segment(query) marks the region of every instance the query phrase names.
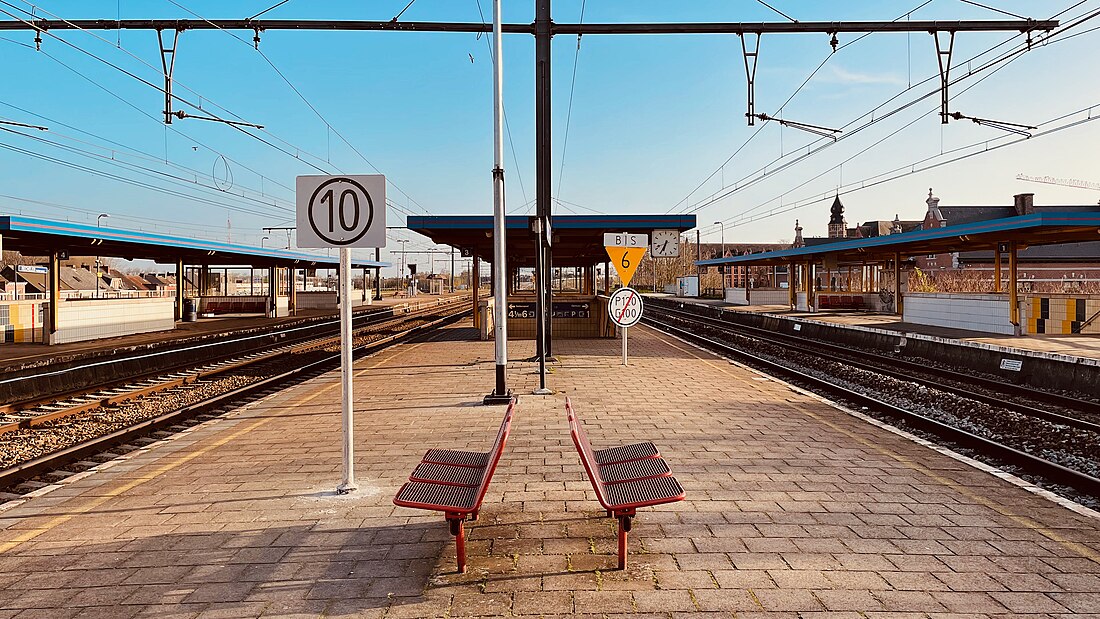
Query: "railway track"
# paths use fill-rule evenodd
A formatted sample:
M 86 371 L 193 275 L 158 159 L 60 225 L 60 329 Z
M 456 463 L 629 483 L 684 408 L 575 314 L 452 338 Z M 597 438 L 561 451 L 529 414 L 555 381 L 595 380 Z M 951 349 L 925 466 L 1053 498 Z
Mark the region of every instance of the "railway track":
M 161 431 L 181 431 L 196 417 L 222 411 L 332 369 L 339 363 L 339 335 L 291 344 L 153 378 L 132 382 L 126 389 L 118 388 L 65 401 L 69 406 L 58 404 L 35 409 L 43 413 L 7 423 L 5 433 L 0 435 L 0 451 L 7 467 L 0 470 L 0 491 L 7 489 L 2 498 L 12 499 L 58 478 L 94 466 L 92 458 Z M 363 355 L 429 332 L 468 313 L 468 303 L 457 303 L 381 320 L 357 327 L 353 341 L 355 355 Z M 52 478 L 35 481 L 42 474 Z
M 740 361 L 790 382 L 876 415 L 902 421 L 906 425 L 1038 477 L 1050 484 L 1070 488 L 1092 501 L 1100 500 L 1100 478 L 1090 474 L 1089 467 L 1096 467 L 1095 451 L 1100 440 L 1100 426 L 1089 418 L 1095 411 L 1096 403 L 1051 393 L 1050 404 L 1067 410 L 1056 413 L 1033 405 L 994 398 L 960 387 L 932 383 L 911 368 L 880 367 L 869 359 L 877 355 L 826 344 L 798 340 L 798 346 L 777 334 L 672 309 L 651 305 L 643 322 L 658 329 Z M 831 376 L 819 368 L 834 362 L 872 375 L 886 376 L 896 384 L 911 384 L 927 396 L 926 403 L 945 398 L 948 407 L 967 408 L 966 402 L 974 402 L 988 409 L 987 416 L 992 425 L 1005 418 L 1022 419 L 1012 430 L 1001 433 L 984 431 L 978 423 L 966 430 L 965 416 L 955 413 L 936 415 L 925 402 L 918 406 L 901 398 L 879 394 L 856 378 Z M 776 358 L 775 353 L 762 353 L 746 350 L 749 346 L 733 343 L 739 338 L 749 338 L 786 351 L 786 358 Z M 1044 448 L 1044 441 L 1062 440 L 1068 433 L 1074 440 L 1069 449 Z M 1031 402 L 1042 402 L 1047 395 L 1033 390 L 1028 391 Z M 792 367 L 791 357 L 797 357 L 793 365 L 808 366 L 807 357 L 819 365 L 811 369 Z M 1031 435 L 1032 442 L 1015 440 L 1021 432 Z M 1093 453 L 1081 453 L 1077 447 L 1083 442 Z M 931 374 L 942 376 L 945 371 L 937 367 Z M 857 354 L 863 362 L 846 358 Z M 981 378 L 974 383 L 990 380 Z

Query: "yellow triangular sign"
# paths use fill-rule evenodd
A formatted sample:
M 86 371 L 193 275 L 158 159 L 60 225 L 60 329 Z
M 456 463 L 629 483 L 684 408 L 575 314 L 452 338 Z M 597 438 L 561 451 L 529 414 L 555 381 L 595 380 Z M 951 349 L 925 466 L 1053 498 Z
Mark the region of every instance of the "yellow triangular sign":
M 607 246 L 605 248 L 611 260 L 611 262 L 616 270 L 624 287 L 629 285 L 646 251 L 647 247 L 617 247 Z

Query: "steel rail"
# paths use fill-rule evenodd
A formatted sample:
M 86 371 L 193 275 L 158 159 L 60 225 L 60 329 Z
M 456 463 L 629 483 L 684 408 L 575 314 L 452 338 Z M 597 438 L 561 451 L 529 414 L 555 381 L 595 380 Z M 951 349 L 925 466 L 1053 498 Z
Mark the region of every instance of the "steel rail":
M 338 327 L 338 320 L 330 319 L 284 329 L 277 328 L 262 333 L 233 338 L 219 338 L 215 341 L 192 345 L 174 346 L 167 349 L 116 358 L 95 360 L 59 370 L 0 380 L 0 384 L 29 380 L 40 380 L 75 372 L 85 372 L 96 367 L 139 360 L 178 355 L 213 347 L 223 348 L 242 342 L 258 341 L 257 346 L 233 352 L 223 358 L 237 358 L 263 351 L 308 341 L 318 337 L 318 333 Z M 136 381 L 150 379 L 195 367 L 196 363 L 192 362 L 166 366 L 151 372 L 130 375 L 107 384 L 97 385 L 93 388 L 83 388 L 20 400 L 0 405 L 0 414 L 15 413 L 57 401 L 91 395 L 110 388 L 129 385 Z M 406 306 L 369 312 L 362 312 L 354 318 L 361 328 L 382 324 L 390 320 L 428 312 L 449 305 L 466 301 L 467 297 L 462 296 L 428 307 L 421 307 L 411 310 Z M 279 342 L 270 342 L 273 337 L 279 338 Z M 289 335 L 297 338 L 285 339 Z
M 339 336 L 323 335 L 307 337 L 290 343 L 282 342 L 266 349 L 258 349 L 231 356 L 219 361 L 206 362 L 197 367 L 193 364 L 131 378 L 123 382 L 105 386 L 93 391 L 59 397 L 55 395 L 39 399 L 36 406 L 45 406 L 71 399 L 83 398 L 88 401 L 15 421 L 0 424 L 0 435 L 41 425 L 109 405 L 118 404 L 169 389 L 187 385 L 289 355 L 311 351 L 339 341 Z M 362 318 L 379 318 L 357 327 L 359 332 L 401 322 L 435 312 L 452 304 L 443 304 L 438 306 L 420 309 L 412 313 L 381 316 L 379 312 Z M 135 387 L 125 393 L 110 395 L 104 392 L 129 387 Z M 147 385 L 134 384 L 156 380 L 157 384 Z M 33 411 L 34 407 L 23 406 L 19 411 Z M 184 372 L 187 376 L 175 376 Z
M 152 431 L 178 424 L 192 417 L 223 406 L 234 404 L 240 400 L 273 387 L 278 387 L 297 376 L 305 378 L 329 370 L 341 360 L 339 354 L 334 354 L 216 396 L 132 425 L 116 431 L 16 465 L 0 471 L 0 488 L 9 488 L 23 481 L 57 469 L 71 462 L 77 461 L 145 435 Z M 360 356 L 383 349 L 431 330 L 455 320 L 471 310 L 466 309 L 355 348 L 353 354 Z
M 839 395 L 844 399 L 903 420 L 915 428 L 929 432 L 951 442 L 971 448 L 1023 469 L 1058 484 L 1072 487 L 1093 497 L 1100 498 L 1100 479 L 1044 459 L 1031 454 L 946 424 L 825 380 L 684 329 L 655 320 L 651 317 L 643 317 L 643 322 L 655 328 L 720 352 L 731 357 L 742 359 L 773 374 L 790 378 L 810 386 L 815 390 Z
M 1033 388 L 931 366 L 865 351 L 855 352 L 848 348 L 831 343 L 807 339 L 750 326 L 733 323 L 712 317 L 652 304 L 650 309 L 672 315 L 683 316 L 710 326 L 748 337 L 756 337 L 784 347 L 824 357 L 835 355 L 856 356 L 878 362 L 883 365 L 874 365 L 845 357 L 844 362 L 864 370 L 889 375 L 899 379 L 927 383 L 927 379 L 895 369 L 900 368 L 913 372 L 979 386 L 994 392 L 1007 393 L 1094 415 L 1100 415 L 1100 404 L 1060 394 L 1040 391 Z M 937 389 L 1023 414 L 1090 431 L 1100 433 L 1100 424 L 1014 402 L 951 385 L 934 384 Z M 807 347 L 817 347 L 819 352 Z
M 551 23 L 550 35 L 705 34 L 761 34 L 898 32 L 951 32 L 1050 31 L 1059 26 L 1059 20 L 1018 19 L 1014 20 L 945 20 L 790 22 L 716 22 L 646 23 Z M 488 33 L 492 31 L 492 23 L 470 22 L 446 22 L 319 19 L 236 19 L 33 19 L 0 21 L 0 31 L 105 30 L 157 30 L 161 31 L 212 30 L 370 31 Z M 536 34 L 535 23 L 502 23 L 502 32 L 510 34 Z

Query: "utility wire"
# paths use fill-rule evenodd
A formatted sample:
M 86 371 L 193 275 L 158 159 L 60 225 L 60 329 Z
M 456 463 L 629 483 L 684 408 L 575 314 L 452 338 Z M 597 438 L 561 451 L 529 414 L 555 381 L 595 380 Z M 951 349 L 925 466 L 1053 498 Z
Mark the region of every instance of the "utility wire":
M 244 163 L 231 157 L 206 143 L 188 135 L 174 125 L 163 125 L 162 121 L 124 97 L 46 51 L 35 52 L 44 55 L 51 60 L 132 109 L 158 125 L 164 127 L 183 138 L 206 149 L 211 152 L 258 176 L 262 181 L 281 188 L 293 194 L 294 188 L 263 174 Z M 52 120 L 30 111 L 7 104 L 12 107 L 63 126 L 70 126 Z M 2 40 L 26 47 L 33 50 L 33 46 L 27 45 L 0 36 Z M 87 134 L 92 135 L 85 131 L 71 127 L 69 127 Z
M 174 0 L 165 0 L 195 17 L 215 26 L 221 31 L 256 51 L 270 67 L 312 112 L 320 119 L 327 129 L 337 136 L 343 142 L 377 173 L 382 174 L 381 170 L 365 157 L 362 152 L 338 131 L 325 117 L 305 96 L 264 52 L 235 33 L 225 29 Z M 387 182 L 408 199 L 426 213 L 430 212 L 391 180 L 387 176 Z
M 567 149 L 571 119 L 571 114 L 573 102 L 582 36 L 578 33 L 577 38 L 567 110 L 567 115 L 564 134 L 561 159 L 559 166 L 559 177 L 558 182 L 557 195 L 560 196 L 564 171 Z M 580 12 L 579 23 L 583 23 L 586 0 L 582 0 Z
M 0 13 L 7 15 L 64 44 L 96 60 L 105 64 L 142 83 L 184 104 L 199 110 L 234 129 L 316 169 L 323 174 L 329 171 L 301 157 L 302 152 L 320 161 L 323 159 L 281 139 L 265 129 L 260 129 L 266 134 L 290 147 L 297 152 L 291 152 L 238 125 L 203 108 L 201 103 L 197 104 L 174 93 L 169 93 L 162 87 L 145 79 L 126 69 L 56 35 L 49 31 L 36 28 L 34 23 L 0 8 Z M 77 26 L 68 20 L 50 12 L 44 11 L 55 18 L 110 45 L 110 42 L 93 32 Z M 162 74 L 162 70 L 122 47 L 118 48 L 148 67 Z M 204 98 L 207 103 L 228 113 L 242 122 L 243 118 L 208 99 Z M 5 0 L 0 0 L 1 4 L 34 16 L 31 12 L 16 6 Z M 198 92 L 175 80 L 174 84 L 202 97 Z
M 763 0 L 758 0 L 756 1 L 769 9 L 785 18 L 794 23 L 798 23 L 798 20 L 791 17 L 785 13 L 777 9 L 769 4 Z
M 806 152 L 776 167 L 771 167 L 790 156 L 794 152 L 777 158 L 756 171 L 749 174 L 734 182 L 730 190 L 725 187 L 706 198 L 688 207 L 687 212 L 696 212 L 718 201 L 745 189 L 798 163 L 834 145 L 919 103 L 939 93 L 936 89 L 878 117 L 874 117 L 864 124 L 848 131 L 836 140 L 816 140 L 805 146 Z M 972 76 L 998 66 L 1002 63 L 1009 63 L 1035 47 L 1063 40 L 1065 38 L 1056 38 L 1064 32 L 1100 15 L 1099 10 L 1046 35 L 1039 42 L 1025 43 L 952 80 L 948 85 L 954 85 Z M 956 68 L 969 64 L 974 60 L 1007 43 L 1006 41 L 952 67 Z M 894 96 L 890 100 L 896 99 L 901 94 L 935 79 L 939 76 L 932 76 Z M 842 127 L 846 129 L 856 121 L 852 121 Z M 810 148 L 821 142 L 825 143 L 815 148 Z M 867 113 L 856 119 L 865 118 Z
M 520 208 L 532 203 L 527 197 L 520 167 L 510 128 L 509 119 L 506 108 L 502 101 L 502 113 L 505 129 L 513 159 L 516 173 L 524 203 Z M 495 63 L 495 55 L 490 41 L 490 37 L 486 36 L 485 40 L 488 52 L 490 56 L 490 61 Z M 484 26 L 488 25 L 485 19 L 483 11 L 479 0 L 475 0 L 478 9 L 481 22 Z
M 679 210 L 681 205 L 685 205 L 692 195 L 718 174 L 762 132 L 767 125 L 767 121 L 757 128 L 725 161 L 698 184 L 683 198 L 665 212 L 669 213 Z M 872 33 L 865 33 L 840 46 L 835 50 L 830 52 L 823 60 L 795 90 L 777 110 L 776 114 L 781 113 L 785 108 L 806 86 L 836 53 L 868 37 Z M 931 3 L 934 0 L 926 0 L 905 13 L 900 15 L 892 21 L 899 21 Z
M 858 181 L 852 182 L 840 188 L 835 195 L 848 195 L 862 190 L 891 182 L 915 174 L 961 161 L 1086 124 L 1100 119 L 1100 115 L 1094 115 L 1093 111 L 1100 107 L 1100 102 L 1041 123 L 1039 127 L 1082 114 L 1087 114 L 1086 118 L 1080 118 L 1034 134 L 1030 138 L 1021 136 L 1004 143 L 989 145 L 1008 136 L 974 143 L 947 151 Z M 834 191 L 825 195 L 816 195 L 811 198 L 806 198 L 777 211 L 773 211 L 742 221 L 726 224 L 732 226 L 740 226 L 783 213 L 795 210 L 834 196 Z M 932 161 L 940 157 L 973 148 L 981 149 L 941 161 Z

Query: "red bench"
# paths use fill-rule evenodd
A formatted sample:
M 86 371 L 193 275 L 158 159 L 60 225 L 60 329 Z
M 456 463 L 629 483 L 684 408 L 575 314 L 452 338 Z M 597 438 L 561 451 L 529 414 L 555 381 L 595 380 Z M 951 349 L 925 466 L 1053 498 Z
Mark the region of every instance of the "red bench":
M 458 571 L 463 574 L 466 570 L 465 537 L 463 523 L 466 519 L 475 520 L 507 440 L 516 402 L 514 397 L 507 409 L 494 444 L 488 452 L 472 452 L 430 448 L 392 501 L 399 506 L 444 512 L 452 535 L 456 537 L 456 550 Z
M 679 501 L 685 499 L 685 491 L 676 479 L 654 445 L 648 442 L 597 450 L 592 449 L 585 431 L 572 406 L 568 397 L 566 407 L 572 438 L 599 502 L 609 515 L 618 519 L 618 569 L 625 569 L 627 553 L 627 535 L 632 527 L 632 518 L 636 516 L 636 509 Z
M 864 309 L 864 300 L 862 295 L 818 295 L 818 309 Z

